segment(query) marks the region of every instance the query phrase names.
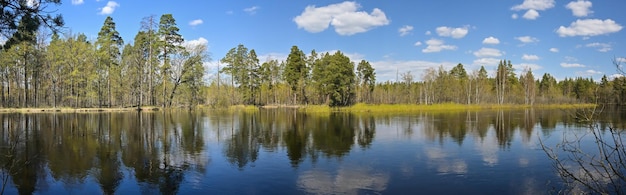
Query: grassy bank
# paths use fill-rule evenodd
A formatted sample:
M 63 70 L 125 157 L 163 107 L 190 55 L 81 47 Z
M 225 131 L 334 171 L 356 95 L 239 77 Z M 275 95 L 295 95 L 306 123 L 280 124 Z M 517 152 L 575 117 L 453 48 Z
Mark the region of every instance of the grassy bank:
M 431 111 L 455 111 L 478 110 L 509 109 L 526 109 L 530 108 L 545 109 L 565 109 L 588 108 L 596 106 L 595 104 L 542 104 L 530 106 L 531 105 L 506 104 L 502 105 L 492 104 L 474 104 L 470 105 L 449 103 L 443 104 L 422 105 L 414 104 L 360 104 L 362 103 L 347 107 L 334 108 L 327 106 L 322 106 L 318 105 L 310 106 L 304 106 L 300 107 L 301 111 L 314 113 L 319 112 L 362 112 L 385 113 L 410 112 Z
M 221 109 L 218 109 L 202 106 L 197 107 L 196 109 L 207 110 L 217 110 L 236 111 L 253 112 L 257 111 L 261 108 L 267 109 L 282 108 L 294 108 L 300 111 L 310 113 L 350 112 L 361 113 L 395 113 L 429 111 L 455 111 L 478 110 L 507 109 L 525 109 L 529 108 L 548 109 L 565 109 L 588 108 L 596 106 L 595 104 L 540 104 L 531 106 L 529 105 L 507 104 L 503 105 L 491 104 L 475 104 L 471 105 L 447 103 L 445 104 L 421 105 L 415 104 L 364 104 L 360 103 L 355 105 L 347 107 L 330 107 L 326 105 L 271 105 L 260 107 L 249 105 L 236 105 Z M 0 108 L 0 113 L 73 113 L 108 112 L 132 112 L 137 111 L 137 108 Z M 160 107 L 142 107 L 142 112 L 157 111 L 164 110 Z M 173 110 L 178 108 L 169 108 Z

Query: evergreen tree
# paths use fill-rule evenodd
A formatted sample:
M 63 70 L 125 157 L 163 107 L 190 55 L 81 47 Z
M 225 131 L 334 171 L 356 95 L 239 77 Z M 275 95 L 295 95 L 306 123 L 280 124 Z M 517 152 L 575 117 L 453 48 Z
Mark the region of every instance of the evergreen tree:
M 101 77 L 101 81 L 106 81 L 108 101 L 107 107 L 112 107 L 112 97 L 113 93 L 111 88 L 113 77 L 117 78 L 120 85 L 122 84 L 121 79 L 121 70 L 119 61 L 121 56 L 120 49 L 123 45 L 123 41 L 116 29 L 116 25 L 112 17 L 108 16 L 105 20 L 103 25 L 100 31 L 96 42 L 96 46 L 98 50 L 99 66 L 98 66 Z M 100 106 L 102 106 L 103 101 L 100 101 Z
M 360 87 L 363 92 L 361 95 L 361 101 L 368 102 L 370 102 L 371 93 L 373 92 L 375 85 L 376 77 L 375 79 L 376 74 L 374 69 L 368 61 L 362 60 L 361 61 L 357 66 L 357 73 L 359 85 Z
M 181 46 L 184 41 L 183 37 L 179 33 L 179 29 L 174 18 L 172 14 L 163 14 L 160 19 L 158 33 L 159 40 L 158 45 L 157 43 L 160 52 L 159 56 L 162 61 L 160 72 L 161 72 L 162 98 L 162 103 L 163 107 L 171 104 L 171 102 L 167 102 L 166 94 L 168 94 L 167 87 L 169 85 L 171 85 L 171 66 L 170 59 L 171 61 L 171 56 L 182 50 L 182 46 Z
M 288 56 L 283 74 L 284 79 L 291 88 L 293 95 L 293 103 L 306 103 L 307 101 L 305 90 L 305 85 L 308 78 L 309 69 L 306 65 L 306 57 L 304 53 L 296 46 L 292 46 L 290 54 Z

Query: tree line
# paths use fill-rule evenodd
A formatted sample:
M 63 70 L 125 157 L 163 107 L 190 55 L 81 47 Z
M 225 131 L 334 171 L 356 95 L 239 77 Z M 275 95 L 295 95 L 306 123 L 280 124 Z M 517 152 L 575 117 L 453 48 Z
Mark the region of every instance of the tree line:
M 143 19 L 139 30 L 132 41 L 126 43 L 116 29 L 116 24 L 110 16 L 106 18 L 95 40 L 89 40 L 85 34 L 53 34 L 49 36 L 41 29 L 42 23 L 35 17 L 21 17 L 14 34 L 3 44 L 0 54 L 0 107 L 134 107 L 149 106 L 172 107 L 190 107 L 202 104 L 218 107 L 240 104 L 251 105 L 310 105 L 348 106 L 357 103 L 386 104 L 431 104 L 452 102 L 462 104 L 499 104 L 602 103 L 621 104 L 626 101 L 626 79 L 621 77 L 610 80 L 605 76 L 598 83 L 591 78 L 575 77 L 558 81 L 548 73 L 537 80 L 529 68 L 517 77 L 511 61 L 501 60 L 494 75 L 490 77 L 484 67 L 468 72 L 461 63 L 447 71 L 443 66 L 427 69 L 421 73 L 421 81 L 415 81 L 414 76 L 410 71 L 402 73 L 396 81 L 376 82 L 376 73 L 369 61 L 354 62 L 341 51 L 318 53 L 313 49 L 308 55 L 296 46 L 292 47 L 286 60 L 268 59 L 261 63 L 255 50 L 241 44 L 229 50 L 225 56 L 218 60 L 218 73 L 207 79 L 207 68 L 204 64 L 210 60 L 206 45 L 192 45 L 185 42 L 172 14 L 163 14 L 157 22 L 153 15 Z

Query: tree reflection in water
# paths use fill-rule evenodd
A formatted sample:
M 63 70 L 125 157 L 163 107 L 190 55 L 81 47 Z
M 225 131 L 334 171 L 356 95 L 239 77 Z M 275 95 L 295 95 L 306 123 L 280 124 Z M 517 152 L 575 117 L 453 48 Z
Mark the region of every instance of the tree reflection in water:
M 277 153 L 285 159 L 277 159 L 278 166 L 292 167 L 295 188 L 311 193 L 366 193 L 370 191 L 380 192 L 387 189 L 394 176 L 392 171 L 397 171 L 407 179 L 420 176 L 419 171 L 428 169 L 439 175 L 469 175 L 476 163 L 464 158 L 463 154 L 449 151 L 444 146 L 454 144 L 461 151 L 476 151 L 478 164 L 493 167 L 507 163 L 499 159 L 499 155 L 509 150 L 517 142 L 516 137 L 527 146 L 534 141 L 535 128 L 539 127 L 545 137 L 557 128 L 579 125 L 560 110 L 511 110 L 413 113 L 404 114 L 348 113 L 335 113 L 315 114 L 298 112 L 292 109 L 262 109 L 254 112 L 223 112 L 181 111 L 110 113 L 88 113 L 0 114 L 0 176 L 2 187 L 1 193 L 46 193 L 51 188 L 58 190 L 58 185 L 63 185 L 65 191 L 51 191 L 71 193 L 74 188 L 80 190 L 85 186 L 97 186 L 84 191 L 108 194 L 119 193 L 126 182 L 136 183 L 137 192 L 152 194 L 158 193 L 173 194 L 186 191 L 180 187 L 189 181 L 190 173 L 197 173 L 193 179 L 205 187 L 204 179 L 210 179 L 207 167 L 213 158 L 217 158 L 243 176 L 265 159 L 267 153 Z M 401 160 L 395 168 L 382 170 L 376 165 L 388 159 L 358 159 L 368 161 L 372 164 L 352 166 L 340 163 L 358 158 L 375 158 L 378 154 L 399 159 L 395 154 L 384 154 L 378 153 L 374 156 L 358 156 L 373 151 L 387 151 L 393 142 L 407 140 L 410 145 L 423 146 L 416 148 L 403 148 L 397 152 L 412 152 L 425 158 Z M 602 128 L 609 123 L 624 127 L 622 115 L 610 115 L 599 120 Z M 519 155 L 519 166 L 532 166 L 536 160 L 531 156 Z M 328 169 L 328 159 L 334 159 L 334 168 Z M 217 151 L 217 156 L 209 157 L 209 151 Z

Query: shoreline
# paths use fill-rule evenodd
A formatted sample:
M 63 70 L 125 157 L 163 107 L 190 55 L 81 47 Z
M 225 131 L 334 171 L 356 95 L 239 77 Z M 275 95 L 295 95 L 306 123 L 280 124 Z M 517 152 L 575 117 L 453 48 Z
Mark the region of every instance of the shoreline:
M 595 104 L 539 104 L 535 105 L 511 104 L 498 105 L 496 104 L 436 104 L 429 105 L 411 104 L 366 104 L 360 103 L 347 107 L 330 107 L 326 105 L 276 105 L 276 104 L 260 106 L 246 105 L 234 105 L 227 108 L 210 108 L 203 105 L 195 108 L 205 110 L 239 110 L 252 111 L 260 109 L 277 109 L 284 108 L 297 109 L 303 112 L 353 112 L 357 113 L 368 112 L 379 112 L 383 113 L 392 112 L 407 112 L 430 111 L 454 111 L 477 110 L 512 109 L 527 109 L 531 108 L 540 109 L 565 109 L 592 108 L 598 106 Z M 121 108 L 0 108 L 0 113 L 95 113 L 118 112 L 150 112 L 167 110 L 172 109 L 186 109 L 184 108 L 164 108 L 152 106 L 146 106 L 139 110 L 135 107 Z

